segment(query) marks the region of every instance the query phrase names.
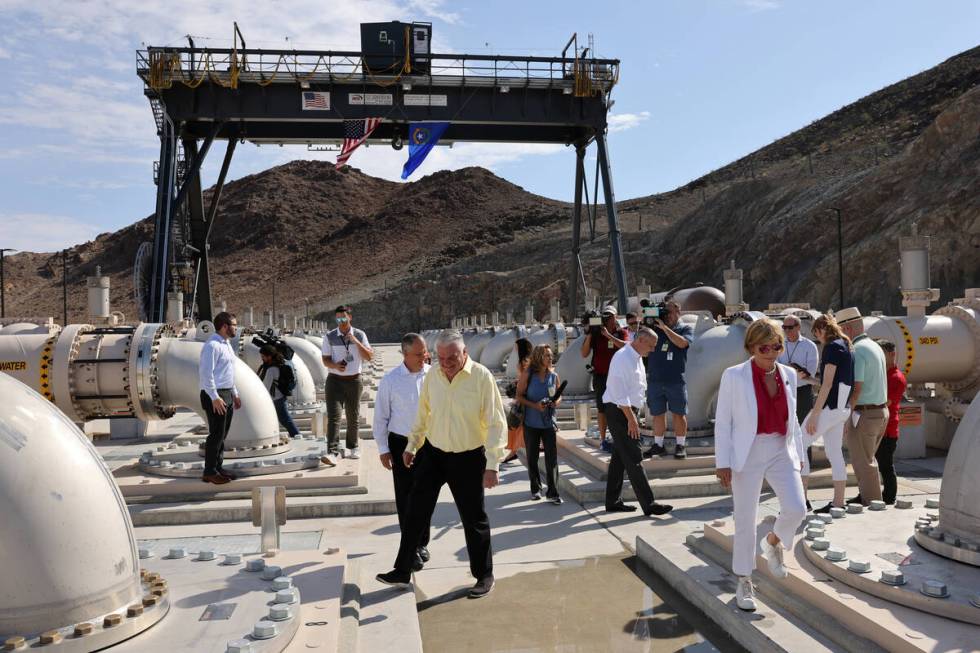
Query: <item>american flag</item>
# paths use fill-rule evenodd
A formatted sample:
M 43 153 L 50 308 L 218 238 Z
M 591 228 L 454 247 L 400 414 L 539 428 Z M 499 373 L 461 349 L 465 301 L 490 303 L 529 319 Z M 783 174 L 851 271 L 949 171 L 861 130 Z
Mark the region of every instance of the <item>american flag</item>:
M 342 147 L 342 150 L 337 159 L 336 166 L 337 169 L 342 168 L 347 162 L 354 150 L 358 147 L 366 140 L 382 121 L 382 118 L 366 118 L 354 120 L 344 120 L 344 126 L 345 136 Z
M 330 110 L 330 94 L 326 92 L 316 92 L 308 91 L 302 93 L 302 110 Z

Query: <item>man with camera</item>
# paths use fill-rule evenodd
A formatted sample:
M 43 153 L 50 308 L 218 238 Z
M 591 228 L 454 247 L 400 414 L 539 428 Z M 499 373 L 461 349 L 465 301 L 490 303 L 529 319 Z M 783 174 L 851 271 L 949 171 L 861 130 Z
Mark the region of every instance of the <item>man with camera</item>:
M 328 423 L 327 434 L 329 451 L 334 454 L 339 453 L 339 438 L 338 434 L 341 408 L 346 412 L 346 444 L 352 458 L 359 458 L 358 431 L 360 398 L 363 390 L 360 374 L 363 361 L 371 361 L 373 352 L 365 332 L 352 326 L 352 312 L 349 306 L 341 305 L 335 311 L 336 329 L 328 332 L 323 339 L 322 354 L 323 365 L 329 370 L 325 389 Z
M 670 409 L 676 442 L 674 457 L 678 459 L 686 458 L 687 410 L 687 392 L 685 374 L 688 349 L 693 341 L 693 330 L 691 326 L 680 322 L 680 305 L 674 301 L 667 301 L 663 305 L 644 310 L 645 318 L 658 338 L 657 347 L 649 354 L 648 373 L 647 402 L 652 417 L 655 442 L 643 456 L 666 455 L 666 450 L 663 445 L 666 428 L 666 412 Z
M 592 383 L 598 415 L 599 442 L 603 442 L 606 438 L 607 422 L 602 398 L 606 388 L 610 363 L 615 352 L 627 345 L 627 335 L 625 330 L 620 327 L 616 319 L 616 309 L 610 305 L 602 309 L 601 316 L 597 316 L 592 312 L 586 315 L 583 321 L 587 329 L 580 351 L 582 357 L 587 358 L 591 352 Z

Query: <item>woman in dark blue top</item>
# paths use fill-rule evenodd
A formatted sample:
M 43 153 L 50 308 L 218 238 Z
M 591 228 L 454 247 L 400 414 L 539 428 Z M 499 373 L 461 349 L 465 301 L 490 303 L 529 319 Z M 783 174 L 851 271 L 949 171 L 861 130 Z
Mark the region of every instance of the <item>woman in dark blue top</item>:
M 541 499 L 541 483 L 538 465 L 539 443 L 543 443 L 544 447 L 547 482 L 547 498 L 554 504 L 561 504 L 562 500 L 558 494 L 558 479 L 556 429 L 554 421 L 554 410 L 562 400 L 552 401 L 560 382 L 553 366 L 553 354 L 549 345 L 538 345 L 532 351 L 528 370 L 519 377 L 517 389 L 517 400 L 525 406 L 524 423 L 524 439 L 528 470 L 531 487 L 531 500 Z
M 831 463 L 834 492 L 833 501 L 813 512 L 817 513 L 829 513 L 831 507 L 844 507 L 847 472 L 842 450 L 843 436 L 846 422 L 850 415 L 848 401 L 854 380 L 854 362 L 850 339 L 842 333 L 833 315 L 822 315 L 814 321 L 812 329 L 813 335 L 823 346 L 820 363 L 821 386 L 812 409 L 802 424 L 805 437 L 804 445 L 808 446 L 822 437 L 826 454 Z M 809 462 L 805 461 L 803 472 L 803 484 L 806 489 L 810 469 Z

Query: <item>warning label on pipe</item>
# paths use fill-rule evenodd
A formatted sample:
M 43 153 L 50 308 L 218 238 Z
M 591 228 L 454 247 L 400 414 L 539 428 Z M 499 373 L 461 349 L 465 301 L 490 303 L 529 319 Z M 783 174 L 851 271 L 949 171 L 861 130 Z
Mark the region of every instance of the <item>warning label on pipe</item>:
M 0 361 L 0 372 L 10 372 L 23 371 L 27 369 L 27 361 Z

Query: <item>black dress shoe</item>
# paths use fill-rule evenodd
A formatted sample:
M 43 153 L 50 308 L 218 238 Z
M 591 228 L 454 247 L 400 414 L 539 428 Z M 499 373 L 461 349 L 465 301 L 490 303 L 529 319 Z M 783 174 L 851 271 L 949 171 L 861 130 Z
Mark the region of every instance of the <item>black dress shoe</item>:
M 207 483 L 211 483 L 217 485 L 225 484 L 229 482 L 229 479 L 220 474 L 216 473 L 214 474 L 207 474 L 203 475 L 201 480 Z
M 845 504 L 863 504 L 863 500 L 860 494 L 856 496 L 846 500 Z
M 828 503 L 821 508 L 813 510 L 813 514 L 829 514 L 830 510 L 833 506 L 832 503 Z
M 630 505 L 623 503 L 619 503 L 612 506 L 608 506 L 605 508 L 605 512 L 632 512 L 637 510 L 636 506 Z
M 655 502 L 651 506 L 650 510 L 644 512 L 645 515 L 650 516 L 659 516 L 667 514 L 673 510 L 673 506 L 665 504 L 660 504 Z
M 224 477 L 230 481 L 233 481 L 238 479 L 237 475 L 229 472 L 224 469 L 219 469 L 218 474 Z
M 426 546 L 419 546 L 417 550 L 418 555 L 422 560 L 422 561 L 427 563 L 430 559 L 430 554 Z
M 409 588 L 411 585 L 411 579 L 410 574 L 396 570 L 376 575 L 376 580 L 387 585 L 400 588 Z
M 421 571 L 424 567 L 424 562 L 418 553 L 416 553 L 415 557 L 412 564 L 412 571 L 415 572 Z
M 469 598 L 474 599 L 483 598 L 491 592 L 495 584 L 494 578 L 491 574 L 478 581 L 471 589 L 468 594 Z
M 665 448 L 661 445 L 654 443 L 647 451 L 643 453 L 643 458 L 646 459 L 651 458 L 654 456 L 664 456 L 667 452 Z

